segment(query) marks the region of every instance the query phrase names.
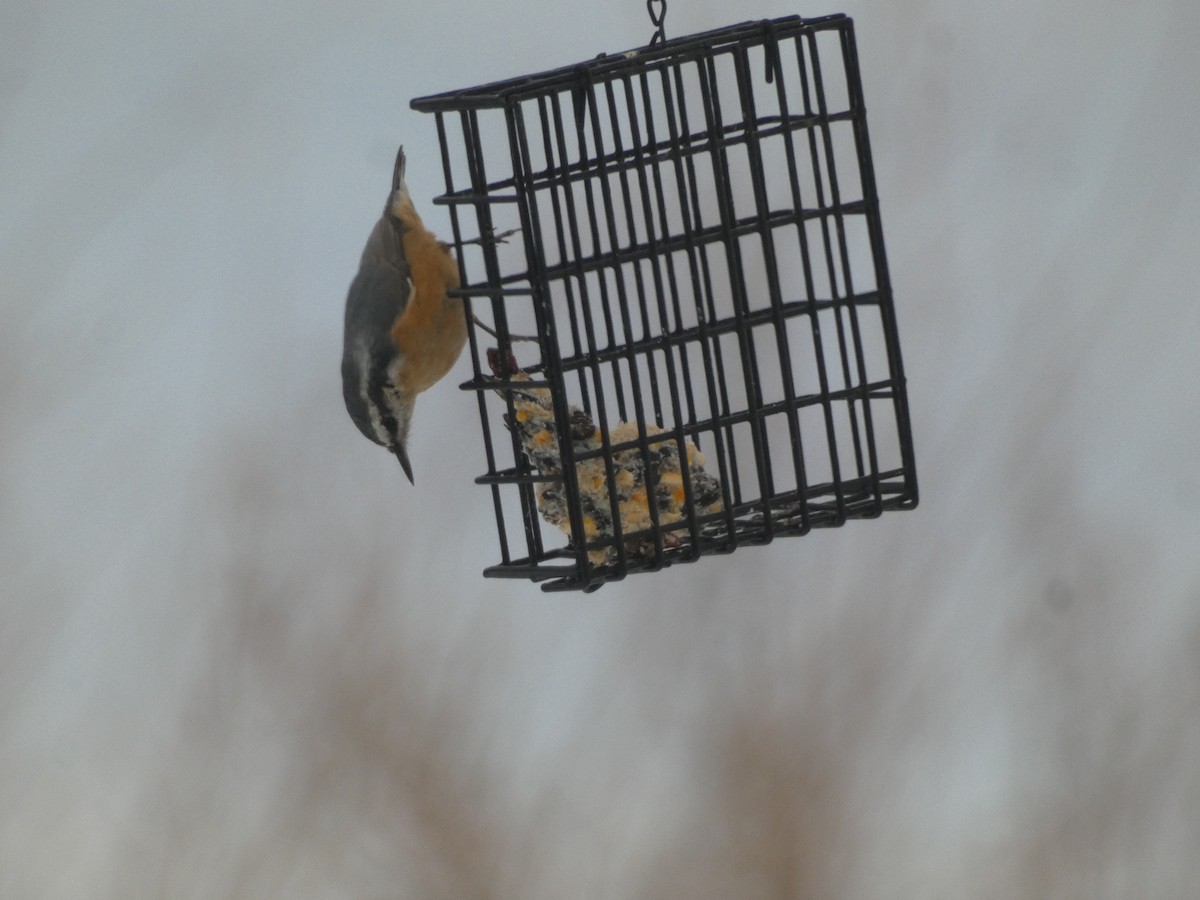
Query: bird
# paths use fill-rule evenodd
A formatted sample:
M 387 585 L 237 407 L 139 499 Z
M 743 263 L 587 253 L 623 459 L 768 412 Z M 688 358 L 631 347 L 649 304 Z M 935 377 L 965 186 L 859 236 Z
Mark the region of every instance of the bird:
M 350 417 L 364 436 L 395 454 L 410 483 L 415 483 L 407 449 L 415 398 L 445 376 L 458 360 L 467 338 L 467 325 L 462 298 L 450 295 L 460 284 L 458 265 L 449 247 L 426 228 L 414 205 L 405 179 L 406 159 L 402 144 L 395 159 L 391 190 L 383 212 L 367 239 L 357 272 L 349 288 L 345 309 L 342 373 L 344 402 Z

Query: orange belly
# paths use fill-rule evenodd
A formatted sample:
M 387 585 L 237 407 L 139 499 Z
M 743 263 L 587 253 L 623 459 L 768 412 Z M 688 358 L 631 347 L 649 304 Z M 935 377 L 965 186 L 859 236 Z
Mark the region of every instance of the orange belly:
M 407 225 L 402 241 L 412 280 L 412 292 L 406 309 L 393 325 L 391 336 L 405 359 L 400 389 L 414 394 L 426 390 L 449 372 L 461 354 L 467 335 L 462 299 L 448 297 L 447 292 L 459 286 L 457 265 L 452 255 L 414 215 Z

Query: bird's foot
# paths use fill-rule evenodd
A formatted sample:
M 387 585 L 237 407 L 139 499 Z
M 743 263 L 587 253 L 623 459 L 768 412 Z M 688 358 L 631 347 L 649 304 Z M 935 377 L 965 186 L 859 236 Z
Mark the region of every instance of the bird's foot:
M 463 240 L 459 246 L 476 245 L 482 246 L 486 243 L 495 244 L 506 243 L 508 238 L 520 232 L 520 228 L 514 228 L 499 233 L 492 231 L 488 234 L 471 239 Z
M 480 320 L 478 316 L 472 315 L 473 320 L 477 326 L 499 341 L 501 339 L 498 332 Z M 527 342 L 537 342 L 537 336 L 510 334 L 507 336 L 508 341 Z

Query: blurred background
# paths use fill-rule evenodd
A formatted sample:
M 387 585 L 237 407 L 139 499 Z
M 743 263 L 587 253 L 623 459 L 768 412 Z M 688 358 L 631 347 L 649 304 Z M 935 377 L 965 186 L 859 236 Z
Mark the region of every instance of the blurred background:
M 408 110 L 410 98 L 554 67 L 645 44 L 652 30 L 644 4 L 277 2 L 220 0 L 192 9 L 139 0 L 90 3 L 6 0 L 0 10 L 0 890 L 2 898 L 278 897 L 417 898 L 1184 898 L 1200 877 L 1200 511 L 1198 362 L 1200 197 L 1200 7 L 1190 0 L 885 4 L 868 0 L 801 9 L 779 0 L 669 0 L 667 36 L 793 13 L 854 15 L 909 390 L 922 499 L 920 508 L 615 583 L 592 595 L 545 595 L 532 585 L 481 579 L 497 553 L 474 399 L 457 391 L 467 360 L 419 406 L 412 446 L 416 486 L 345 417 L 338 379 L 343 297 L 385 195 L 397 142 L 406 144 L 412 192 L 427 199 L 442 190 L 433 118 Z M 448 235 L 446 210 L 425 204 L 429 226 Z

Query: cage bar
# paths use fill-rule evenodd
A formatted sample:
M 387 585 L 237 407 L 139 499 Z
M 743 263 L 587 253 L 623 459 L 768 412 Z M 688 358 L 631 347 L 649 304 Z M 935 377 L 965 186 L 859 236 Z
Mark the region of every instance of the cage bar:
M 470 324 L 469 344 L 475 376 L 461 387 L 477 394 L 487 471 L 475 480 L 492 491 L 500 558 L 484 575 L 532 579 L 548 590 L 592 588 L 637 573 L 917 505 L 917 486 L 904 380 L 851 18 L 838 15 L 749 22 L 529 76 L 412 100 L 412 108 L 435 116 L 447 191 L 434 201 L 448 207 L 468 309 L 496 334 Z M 506 243 L 487 239 L 512 228 L 520 234 Z

